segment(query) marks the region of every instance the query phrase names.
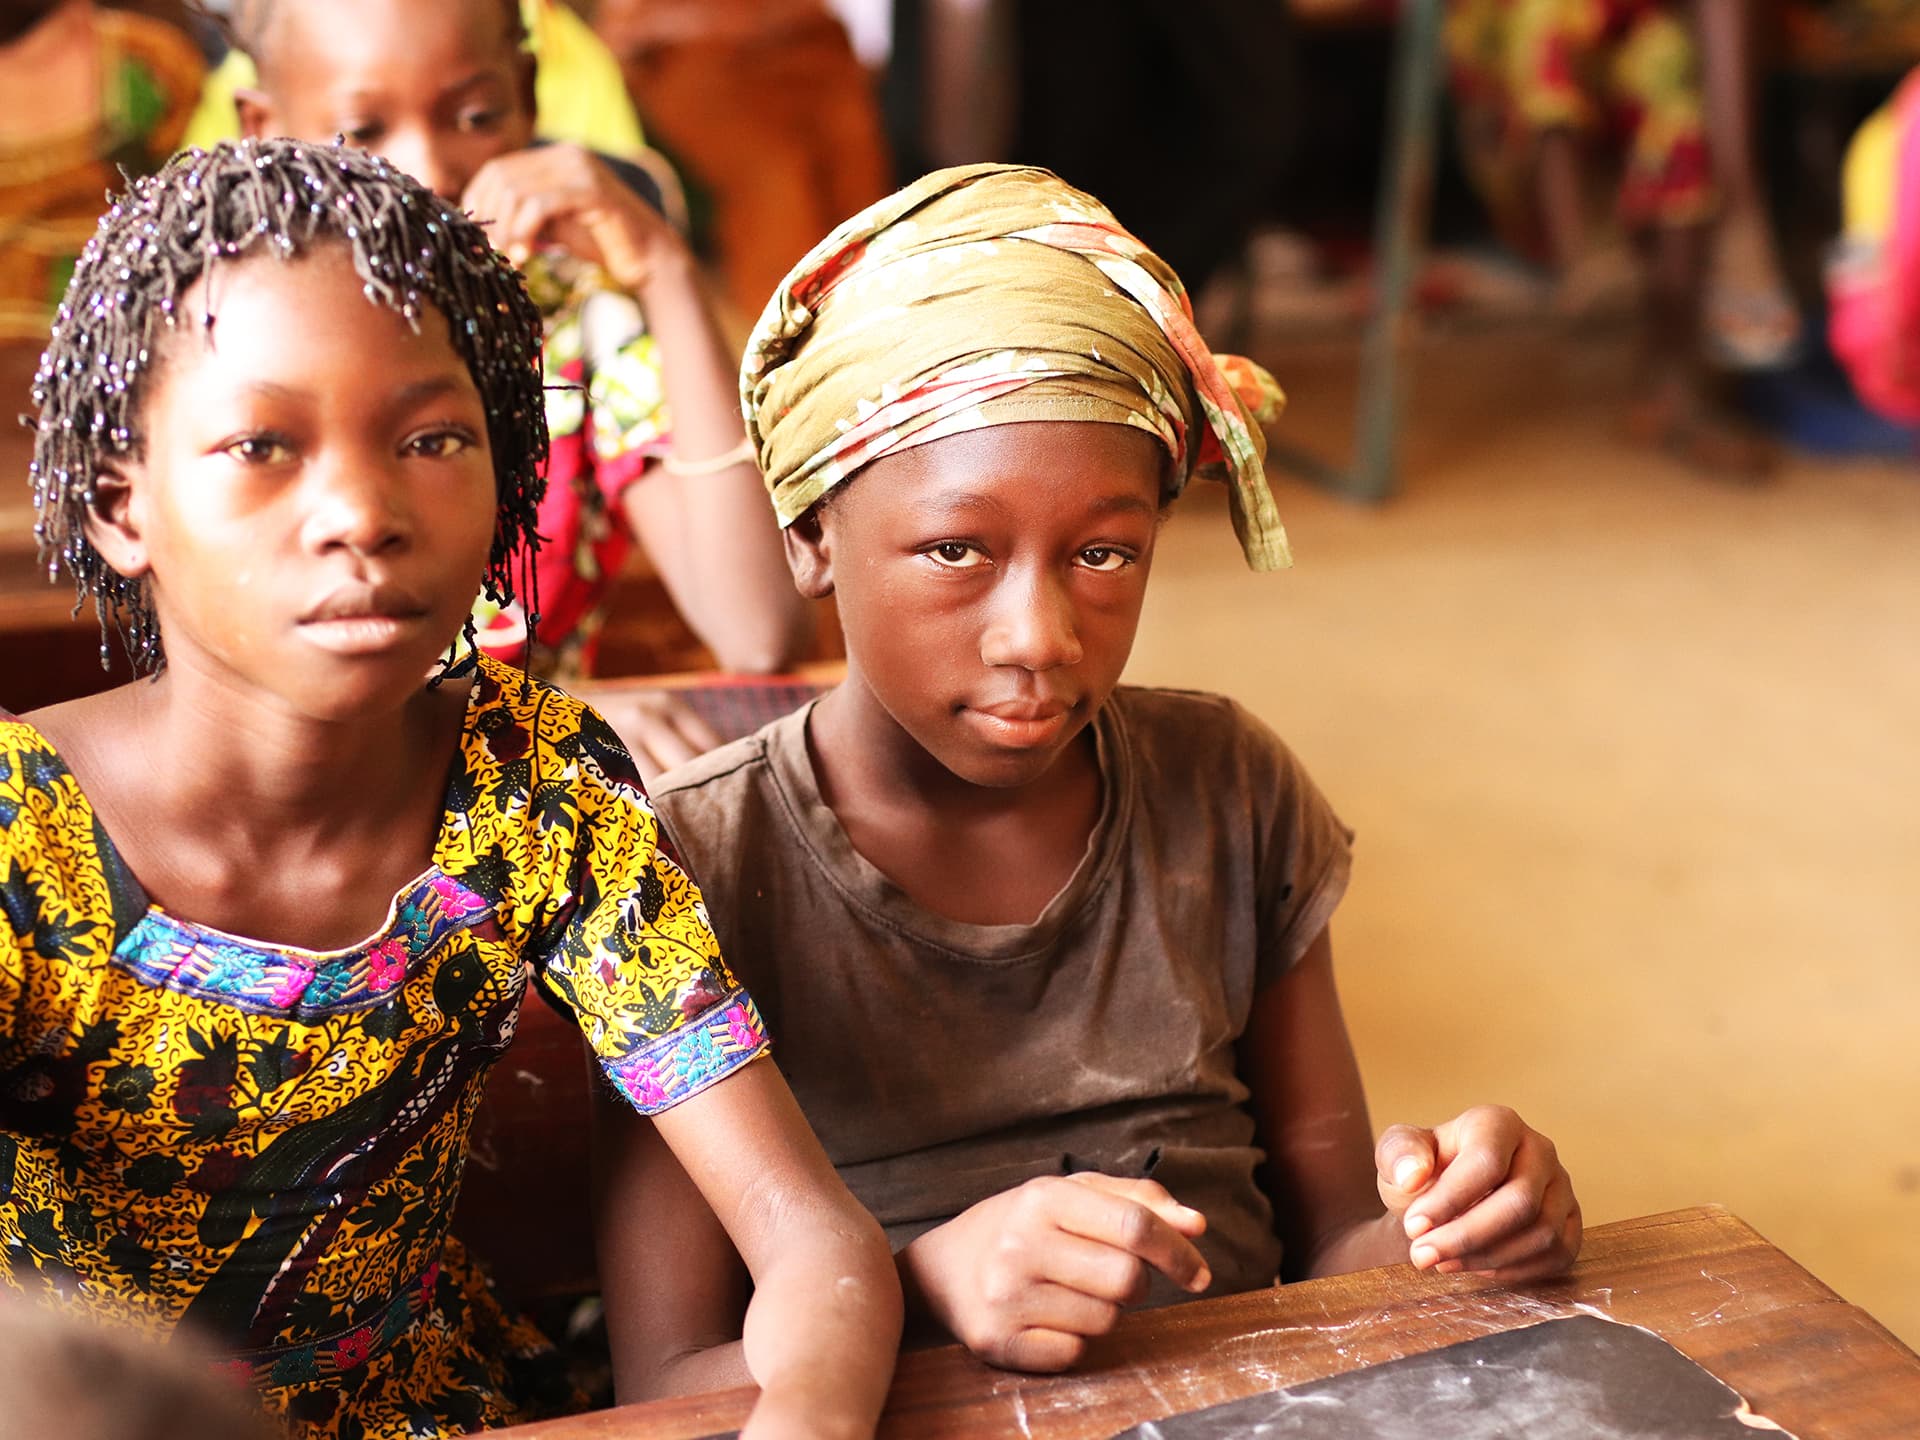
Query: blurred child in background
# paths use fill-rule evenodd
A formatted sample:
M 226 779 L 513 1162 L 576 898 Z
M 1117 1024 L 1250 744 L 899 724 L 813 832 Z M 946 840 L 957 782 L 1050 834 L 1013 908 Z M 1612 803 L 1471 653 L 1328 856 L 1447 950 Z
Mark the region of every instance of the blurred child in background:
M 1452 0 L 1447 29 L 1469 165 L 1487 196 L 1500 230 L 1523 247 L 1543 252 L 1558 273 L 1562 308 L 1578 317 L 1617 292 L 1623 279 L 1597 241 L 1591 206 L 1596 159 L 1612 159 L 1617 217 L 1638 251 L 1638 285 L 1644 298 L 1644 383 L 1628 417 L 1629 433 L 1703 471 L 1751 478 L 1770 468 L 1772 454 L 1713 404 L 1703 362 L 1703 300 L 1717 201 L 1699 51 L 1689 9 L 1666 0 Z
M 616 61 L 577 13 L 559 0 L 523 0 L 521 11 L 529 51 L 537 57 L 535 134 L 544 139 L 575 144 L 612 156 L 639 160 L 646 146 Z M 241 134 L 236 100 L 240 91 L 258 86 L 258 72 L 251 55 L 233 47 L 209 75 L 183 143 L 204 147 Z M 233 0 L 211 7 L 229 15 L 245 7 L 248 0 Z

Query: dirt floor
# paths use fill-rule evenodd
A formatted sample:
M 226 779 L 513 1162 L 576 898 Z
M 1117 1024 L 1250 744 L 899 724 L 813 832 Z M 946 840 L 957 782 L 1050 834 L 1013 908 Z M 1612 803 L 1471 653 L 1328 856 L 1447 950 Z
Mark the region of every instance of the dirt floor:
M 1297 550 L 1293 572 L 1256 578 L 1240 567 L 1218 490 L 1182 499 L 1164 535 L 1130 679 L 1226 690 L 1281 729 L 1359 834 L 1355 885 L 1335 921 L 1336 956 L 1376 1120 L 1434 1121 L 1484 1098 L 1512 1103 L 1562 1145 L 1591 1222 L 1708 1201 L 1724 1203 L 1912 1344 L 1920 1332 L 1920 668 L 1920 467 L 1793 460 L 1770 486 L 1750 490 L 1704 480 L 1623 443 L 1615 422 L 1629 372 L 1625 349 L 1513 334 L 1425 339 L 1417 349 L 1402 497 L 1363 509 L 1282 476 L 1276 488 Z M 1266 355 L 1294 399 L 1286 438 L 1338 458 L 1349 445 L 1354 348 L 1332 344 Z

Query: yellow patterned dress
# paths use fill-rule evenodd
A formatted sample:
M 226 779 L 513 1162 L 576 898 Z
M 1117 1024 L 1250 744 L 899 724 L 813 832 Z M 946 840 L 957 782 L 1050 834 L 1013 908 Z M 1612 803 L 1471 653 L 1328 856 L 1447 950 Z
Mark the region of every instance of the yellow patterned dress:
M 1692 30 L 1672 0 L 1449 0 L 1446 34 L 1470 171 L 1506 229 L 1531 230 L 1533 152 L 1541 133 L 1561 128 L 1610 140 L 1623 160 L 1618 198 L 1619 219 L 1629 228 L 1704 224 L 1715 212 L 1700 60 Z
M 323 953 L 251 941 L 196 926 L 149 903 L 59 756 L 32 726 L 0 716 L 0 1286 L 163 1331 L 186 1325 L 213 1339 L 299 1435 L 434 1436 L 512 1422 L 565 1402 L 568 1388 L 535 1332 L 507 1316 L 448 1231 L 484 1073 L 509 1045 L 530 980 L 576 1018 L 613 1084 L 645 1113 L 667 1109 L 765 1050 L 759 1015 L 723 965 L 698 891 L 670 853 L 625 752 L 605 722 L 561 693 L 481 658 L 431 867 L 397 894 L 381 931 L 354 949 Z

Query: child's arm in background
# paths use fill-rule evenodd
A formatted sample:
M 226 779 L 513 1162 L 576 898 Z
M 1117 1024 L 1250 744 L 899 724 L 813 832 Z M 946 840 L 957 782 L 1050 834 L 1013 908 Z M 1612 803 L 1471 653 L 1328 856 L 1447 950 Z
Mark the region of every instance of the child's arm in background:
M 878 1225 L 852 1198 L 813 1137 L 777 1068 L 763 1058 L 649 1120 L 596 1084 L 595 1149 L 596 1238 L 617 1395 L 621 1402 L 757 1382 L 762 1392 L 742 1438 L 871 1436 L 891 1377 L 901 1326 L 900 1294 L 888 1248 Z M 735 1252 L 753 1275 L 751 1303 Z
M 694 258 L 675 229 L 593 155 L 574 146 L 554 145 L 519 151 L 486 164 L 468 187 L 461 204 L 488 224 L 494 245 L 521 260 L 541 243 L 552 243 L 602 268 L 639 303 L 659 350 L 677 463 L 694 467 L 739 455 L 711 473 L 679 474 L 662 464 L 622 493 L 624 511 L 674 602 L 725 669 L 759 673 L 775 671 L 794 661 L 809 631 L 810 612 L 792 583 L 755 458 L 740 452 L 745 438 L 734 366 L 703 297 Z
M 1294 966 L 1255 997 L 1248 1028 L 1239 1046 L 1239 1072 L 1250 1088 L 1259 1142 L 1268 1154 L 1268 1187 L 1287 1252 L 1287 1278 L 1306 1278 L 1407 1261 L 1424 1270 L 1489 1272 L 1508 1284 L 1538 1279 L 1566 1270 L 1579 1251 L 1582 1234 L 1579 1204 L 1551 1141 L 1503 1107 L 1479 1106 L 1431 1130 L 1395 1125 L 1373 1142 L 1361 1079 L 1335 987 L 1329 933 L 1323 931 Z

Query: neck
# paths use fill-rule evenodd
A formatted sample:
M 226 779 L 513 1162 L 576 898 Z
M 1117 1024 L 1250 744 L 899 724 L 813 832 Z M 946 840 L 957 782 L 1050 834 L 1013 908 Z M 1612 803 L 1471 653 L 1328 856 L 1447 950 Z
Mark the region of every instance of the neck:
M 235 684 L 231 677 L 186 663 L 171 665 L 156 681 L 127 687 L 130 727 L 144 754 L 168 756 L 166 767 L 153 769 L 153 786 L 171 813 L 213 819 L 210 826 L 263 851 L 356 829 L 378 830 L 414 796 L 428 775 L 438 787 L 451 752 L 446 712 L 465 698 L 465 686 L 453 697 L 422 689 L 393 709 L 337 722 L 300 715 L 275 698 Z

